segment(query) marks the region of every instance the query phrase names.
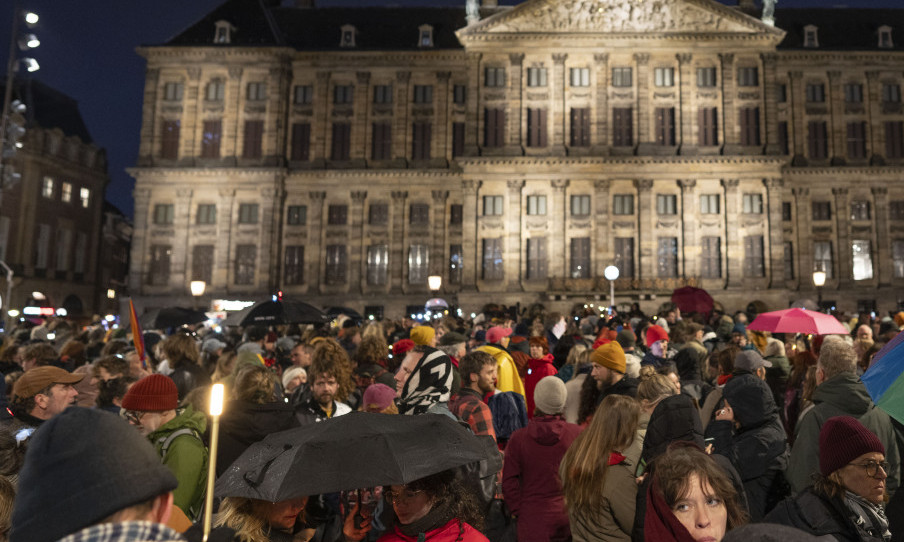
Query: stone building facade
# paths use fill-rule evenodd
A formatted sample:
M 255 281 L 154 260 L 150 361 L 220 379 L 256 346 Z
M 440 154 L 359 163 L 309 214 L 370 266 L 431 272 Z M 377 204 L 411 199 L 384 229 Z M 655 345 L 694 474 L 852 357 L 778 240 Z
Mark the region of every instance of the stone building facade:
M 527 0 L 511 8 L 485 4 L 468 18 L 463 8 L 327 8 L 231 0 L 166 44 L 140 49 L 148 64 L 139 163 L 131 171 L 136 181 L 130 288 L 150 306 L 187 301 L 190 280 L 206 280 L 211 297 L 261 299 L 278 291 L 320 305 L 342 304 L 395 316 L 432 296 L 426 277 L 443 276 L 440 295 L 470 311 L 489 301 L 557 306 L 609 298 L 603 268 L 617 266 L 616 301 L 651 309 L 681 285 L 703 286 L 728 308 L 742 308 L 755 299 L 780 309 L 796 299 L 817 297 L 811 272 L 827 272 L 822 298 L 843 310 L 897 310 L 904 300 L 904 146 L 901 87 L 904 82 L 904 10 L 776 10 L 774 27 L 747 6 L 727 6 L 711 0 Z

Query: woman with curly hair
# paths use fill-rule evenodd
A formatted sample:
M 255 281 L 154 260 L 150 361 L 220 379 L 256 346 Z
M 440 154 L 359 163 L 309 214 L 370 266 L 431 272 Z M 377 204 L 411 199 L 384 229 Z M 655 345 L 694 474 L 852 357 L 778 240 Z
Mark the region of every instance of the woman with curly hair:
M 166 338 L 163 342 L 161 348 L 172 372 L 169 376 L 175 382 L 178 392 L 178 397 L 180 401 L 185 398 L 186 394 L 197 387 L 207 386 L 211 384 L 210 377 L 206 371 L 200 366 L 200 350 L 197 341 L 192 337 L 183 333 L 177 333 Z
M 296 534 L 304 530 L 304 511 L 308 496 L 278 502 L 274 502 L 238 497 L 227 497 L 222 502 L 214 524 L 235 530 L 235 542 L 291 542 Z

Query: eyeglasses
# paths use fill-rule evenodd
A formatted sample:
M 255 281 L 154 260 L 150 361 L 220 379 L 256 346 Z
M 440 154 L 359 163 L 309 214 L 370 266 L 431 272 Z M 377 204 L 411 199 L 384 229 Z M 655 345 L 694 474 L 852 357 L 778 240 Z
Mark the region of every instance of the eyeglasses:
M 145 413 L 136 411 L 122 409 L 119 415 L 130 423 L 134 425 L 141 425 L 141 420 Z
M 407 502 L 413 499 L 422 493 L 423 493 L 423 490 L 413 490 L 405 488 L 397 494 L 397 493 L 390 488 L 383 491 L 383 494 L 390 505 L 396 502 Z
M 865 463 L 860 464 L 856 463 L 851 463 L 848 465 L 860 467 L 865 469 L 868 476 L 875 478 L 878 473 L 878 469 L 881 467 L 884 473 L 887 475 L 889 468 L 889 463 L 886 461 L 878 462 L 870 460 Z

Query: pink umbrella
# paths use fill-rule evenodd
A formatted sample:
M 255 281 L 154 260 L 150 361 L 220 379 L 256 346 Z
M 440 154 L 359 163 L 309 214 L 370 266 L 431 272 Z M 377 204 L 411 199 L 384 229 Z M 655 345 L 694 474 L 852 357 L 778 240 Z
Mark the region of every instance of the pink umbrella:
M 837 319 L 830 315 L 815 311 L 793 308 L 759 314 L 747 327 L 748 330 L 761 331 L 767 331 L 777 333 L 802 333 L 819 335 L 836 334 L 845 334 L 849 333 Z

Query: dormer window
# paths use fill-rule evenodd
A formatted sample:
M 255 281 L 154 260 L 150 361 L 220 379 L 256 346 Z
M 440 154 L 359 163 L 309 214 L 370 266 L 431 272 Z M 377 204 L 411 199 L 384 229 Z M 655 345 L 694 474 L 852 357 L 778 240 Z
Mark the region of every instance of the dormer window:
M 892 27 L 885 25 L 878 28 L 878 48 L 893 48 L 892 31 Z
M 433 36 L 433 26 L 424 24 L 418 27 L 419 32 L 418 47 L 434 47 Z
M 214 43 L 221 44 L 227 44 L 231 43 L 231 36 L 236 30 L 234 26 L 227 21 L 224 20 L 215 21 L 215 30 Z
M 341 28 L 341 36 L 340 47 L 347 48 L 352 48 L 356 47 L 356 37 L 357 29 L 352 25 L 343 25 Z
M 818 27 L 812 25 L 808 25 L 804 27 L 804 48 L 819 48 L 818 39 Z

